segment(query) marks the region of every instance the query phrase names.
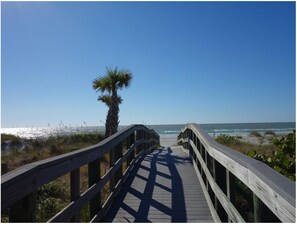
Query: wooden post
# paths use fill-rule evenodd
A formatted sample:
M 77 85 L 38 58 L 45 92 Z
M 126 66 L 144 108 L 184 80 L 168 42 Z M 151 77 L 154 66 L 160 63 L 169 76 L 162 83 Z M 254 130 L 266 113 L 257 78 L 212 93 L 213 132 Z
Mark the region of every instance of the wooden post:
M 189 155 L 193 157 L 194 157 L 193 154 L 193 149 L 191 145 L 189 147 Z
M 253 202 L 254 218 L 254 222 L 256 223 L 261 222 L 261 217 L 260 202 L 259 198 L 253 193 Z
M 36 191 L 28 195 L 22 199 L 11 206 L 9 216 L 9 221 L 12 222 L 36 222 L 36 201 L 37 193 Z
M 100 172 L 100 159 L 98 159 L 88 164 L 88 171 L 89 187 L 96 183 L 101 179 Z M 91 219 L 100 211 L 101 207 L 101 191 L 95 195 L 90 201 L 90 219 Z
M 74 201 L 76 199 L 80 196 L 80 172 L 79 168 L 70 173 L 70 197 L 71 201 Z M 69 220 L 72 222 L 79 222 L 80 220 L 79 210 L 77 210 L 76 214 Z
M 225 167 L 224 167 L 217 161 L 215 161 L 215 167 L 216 175 L 215 180 L 217 184 L 224 193 L 227 194 L 226 181 L 226 171 Z M 228 217 L 227 214 L 224 209 L 220 203 L 218 199 L 216 199 L 217 204 L 216 205 L 216 210 L 219 216 L 221 221 L 223 222 L 227 222 L 228 221 Z
M 115 150 L 113 149 L 111 149 L 109 153 L 110 156 L 109 157 L 110 168 L 112 168 L 114 166 L 115 162 Z M 113 175 L 110 179 L 110 191 L 111 193 L 114 189 L 115 185 L 115 178 Z
M 142 131 L 138 130 L 136 132 L 136 141 L 140 140 L 141 138 L 141 132 Z M 141 145 L 139 145 L 136 150 L 136 155 L 138 155 L 141 150 Z
M 127 149 L 126 147 L 127 151 L 130 147 L 131 145 L 131 140 L 130 136 L 126 139 L 125 143 L 126 141 L 126 145 Z M 127 160 L 127 169 L 129 167 L 131 160 L 131 155 L 127 158 L 126 162 Z M 124 155 L 124 152 L 123 153 Z
M 132 135 L 131 133 L 130 140 L 130 144 L 129 149 L 135 142 L 135 137 L 134 132 Z M 135 150 L 136 149 L 132 150 L 130 157 L 129 166 L 131 162 L 134 158 L 135 156 Z
M 119 143 L 115 148 L 115 162 L 117 162 L 121 157 L 122 159 L 123 152 L 122 147 L 122 143 Z M 121 165 L 117 171 L 115 175 L 115 186 L 121 178 L 123 173 L 123 168 Z
M 226 194 L 228 198 L 232 203 L 234 206 L 235 202 L 235 198 L 236 200 L 235 193 L 235 178 L 233 174 L 226 169 L 226 187 L 227 191 L 225 192 L 228 194 Z M 229 215 L 228 217 L 228 222 L 231 222 Z
M 213 165 L 213 175 L 214 181 L 217 181 L 216 166 L 216 161 L 214 158 L 212 163 Z M 214 207 L 216 211 L 218 207 L 218 201 L 216 196 L 214 194 Z

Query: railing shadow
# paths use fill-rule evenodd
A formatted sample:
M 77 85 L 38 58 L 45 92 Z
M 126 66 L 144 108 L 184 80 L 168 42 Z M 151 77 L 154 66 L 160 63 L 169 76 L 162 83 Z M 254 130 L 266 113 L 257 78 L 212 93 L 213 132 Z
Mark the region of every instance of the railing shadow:
M 183 186 L 182 180 L 176 166 L 179 164 L 183 164 L 191 159 L 175 156 L 170 148 L 165 148 L 163 147 L 141 158 L 139 162 L 134 168 L 125 183 L 120 193 L 114 202 L 106 216 L 103 222 L 112 222 L 116 217 L 116 221 L 125 222 L 159 222 L 158 220 L 162 221 L 162 215 L 167 216 L 164 218 L 170 222 L 187 222 L 186 210 Z M 137 185 L 132 185 L 135 178 L 142 181 Z M 126 197 L 129 197 L 129 201 L 125 200 Z M 118 214 L 119 211 L 126 214 Z

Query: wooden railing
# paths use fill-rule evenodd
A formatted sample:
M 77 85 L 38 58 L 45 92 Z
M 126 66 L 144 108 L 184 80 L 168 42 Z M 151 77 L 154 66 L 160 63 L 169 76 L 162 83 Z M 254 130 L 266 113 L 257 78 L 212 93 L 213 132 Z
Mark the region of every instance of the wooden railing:
M 249 157 L 243 154 L 226 147 L 219 144 L 212 138 L 197 124 L 188 124 L 181 132 L 178 137 L 178 143 L 189 152 L 208 203 L 215 221 L 220 222 L 295 222 L 295 183 L 280 174 L 263 163 Z
M 90 221 L 100 221 L 106 213 L 120 189 L 122 184 L 126 179 L 134 164 L 142 155 L 152 151 L 155 146 L 159 143 L 159 135 L 152 130 L 147 129 L 144 125 L 133 125 L 115 134 L 96 145 L 76 151 L 26 165 L 9 173 L 2 175 L 1 180 L 1 211 L 5 210 L 9 210 L 9 222 L 35 222 L 36 218 L 36 192 L 38 188 L 66 174 L 70 174 L 70 202 L 65 208 L 50 219 L 49 222 L 80 222 L 80 211 L 84 205 L 89 204 Z M 83 165 L 88 167 L 88 189 L 80 195 L 80 169 Z M 107 155 L 109 156 L 109 168 L 103 176 L 100 167 L 102 158 Z M 109 181 L 109 196 L 103 204 L 102 199 L 102 189 Z

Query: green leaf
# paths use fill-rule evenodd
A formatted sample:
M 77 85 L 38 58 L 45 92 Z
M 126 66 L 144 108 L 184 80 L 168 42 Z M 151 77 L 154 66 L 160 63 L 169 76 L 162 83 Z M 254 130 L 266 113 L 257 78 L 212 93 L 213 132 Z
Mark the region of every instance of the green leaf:
M 252 150 L 251 150 L 247 152 L 247 155 L 250 157 L 254 158 L 255 154 L 256 156 L 256 151 Z
M 278 166 L 274 166 L 274 168 L 277 172 L 281 172 L 283 170 Z

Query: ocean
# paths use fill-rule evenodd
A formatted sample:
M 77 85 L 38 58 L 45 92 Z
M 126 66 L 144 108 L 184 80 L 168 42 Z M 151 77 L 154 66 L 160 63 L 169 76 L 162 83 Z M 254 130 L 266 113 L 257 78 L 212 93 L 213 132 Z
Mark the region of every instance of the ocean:
M 201 127 L 211 136 L 216 136 L 221 134 L 225 134 L 239 136 L 247 136 L 252 131 L 256 131 L 260 133 L 264 133 L 267 131 L 272 131 L 278 134 L 286 134 L 293 131 L 296 126 L 296 122 L 277 122 L 273 123 L 237 123 L 215 124 L 201 124 Z M 46 127 L 16 128 L 1 128 L 1 133 L 11 134 L 19 136 L 23 138 L 34 138 L 45 137 L 53 135 L 65 135 L 81 133 L 94 133 L 99 132 L 104 133 L 105 127 L 101 126 L 82 126 L 78 127 L 64 126 L 60 126 L 58 127 Z M 174 124 L 170 125 L 147 125 L 147 127 L 155 130 L 160 136 L 165 137 L 176 137 L 183 127 L 185 127 L 185 124 Z M 120 126 L 119 129 L 125 128 L 127 126 Z

